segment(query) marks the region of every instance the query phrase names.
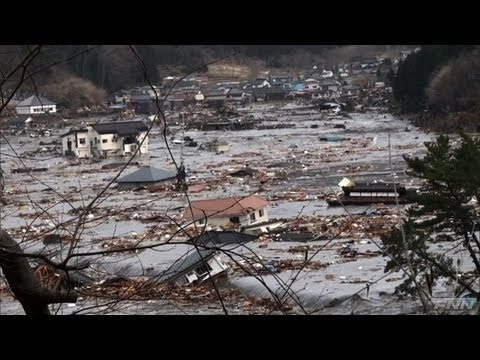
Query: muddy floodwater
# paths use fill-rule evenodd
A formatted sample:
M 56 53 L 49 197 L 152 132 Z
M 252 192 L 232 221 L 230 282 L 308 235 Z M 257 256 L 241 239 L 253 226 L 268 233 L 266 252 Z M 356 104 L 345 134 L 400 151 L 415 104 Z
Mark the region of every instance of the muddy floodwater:
M 325 200 L 325 194 L 340 192 L 338 184 L 345 176 L 360 181 L 394 181 L 413 188 L 420 186 L 418 180 L 407 175 L 403 156 L 421 155 L 424 151 L 424 142 L 432 139 L 432 135 L 424 133 L 403 120 L 388 114 L 375 112 L 329 115 L 312 108 L 292 105 L 256 104 L 237 109 L 241 117 L 252 117 L 269 127 L 263 130 L 216 131 L 182 130 L 182 123 L 172 116 L 168 144 L 177 163 L 183 160 L 187 173 L 187 182 L 193 191 L 187 191 L 190 200 L 247 195 L 253 193 L 270 201 L 268 217 L 290 221 L 302 221 L 303 230 L 307 230 L 310 223 L 315 235 L 330 234 L 330 238 L 306 242 L 288 241 L 256 241 L 234 248 L 235 255 L 224 259 L 230 266 L 228 278 L 221 286 L 221 291 L 236 289 L 242 294 L 242 299 L 271 297 L 272 292 L 283 297 L 287 288 L 295 293 L 296 299 L 288 301 L 292 313 L 335 314 L 392 314 L 421 312 L 421 304 L 412 300 L 400 300 L 393 294 L 394 288 L 405 279 L 401 272 L 385 274 L 384 268 L 387 258 L 381 252 L 380 230 L 367 233 L 365 220 L 386 221 L 393 226 L 399 219 L 403 208 L 366 206 L 329 207 Z M 98 162 L 86 160 L 76 163 L 56 153 L 55 145 L 39 145 L 56 139 L 69 129 L 53 130 L 50 137 L 6 136 L 12 148 L 2 140 L 1 147 L 1 163 L 5 179 L 5 196 L 7 203 L 1 210 L 2 227 L 20 242 L 25 251 L 49 254 L 58 260 L 64 256 L 70 244 L 46 245 L 34 236 L 71 219 L 63 230 L 67 232 L 74 228 L 76 216 L 75 209 L 83 207 L 96 196 L 117 173 L 118 169 L 101 169 L 104 164 L 127 161 L 122 157 L 108 158 Z M 168 190 L 163 192 L 118 190 L 115 184 L 104 193 L 80 230 L 82 239 L 75 251 L 90 252 L 109 248 L 120 242 L 164 245 L 136 252 L 89 256 L 91 273 L 99 278 L 104 274 L 133 278 L 158 276 L 181 256 L 193 248 L 189 245 L 169 241 L 172 237 L 185 238 L 176 234 L 177 227 L 169 219 L 182 223 L 181 214 L 187 203 L 185 194 Z M 139 302 L 123 301 L 108 314 L 211 314 L 224 313 L 218 301 L 198 306 L 162 298 Z M 140 164 L 176 171 L 159 127 L 154 127 L 149 137 L 149 152 L 134 159 Z M 298 270 L 295 266 L 282 268 L 262 276 L 263 285 L 257 278 L 241 272 L 234 263 L 248 256 L 252 261 L 273 264 L 293 264 L 305 258 L 306 246 L 310 247 L 307 254 L 318 267 Z M 174 143 L 170 140 L 188 136 L 199 144 L 217 140 L 228 143 L 230 149 L 222 154 Z M 88 310 L 96 301 L 81 297 L 77 304 L 64 304 L 57 308 L 59 313 L 95 313 L 102 309 Z M 23 314 L 21 306 L 4 293 L 0 305 L 1 314 Z M 258 170 L 264 177 L 234 178 L 228 173 L 246 166 Z M 233 301 L 226 305 L 231 314 L 249 313 Z M 344 219 L 355 216 L 352 227 L 342 233 L 338 224 Z M 29 174 L 11 172 L 23 166 L 48 170 Z M 341 251 L 348 246 L 355 248 L 359 255 L 350 258 Z M 321 141 L 322 137 L 335 135 L 344 139 L 340 141 Z M 138 165 L 130 165 L 123 174 L 137 169 Z M 291 124 L 288 128 L 274 128 L 276 124 Z M 322 230 L 314 227 L 320 222 L 326 223 Z M 15 152 L 23 157 L 17 160 Z

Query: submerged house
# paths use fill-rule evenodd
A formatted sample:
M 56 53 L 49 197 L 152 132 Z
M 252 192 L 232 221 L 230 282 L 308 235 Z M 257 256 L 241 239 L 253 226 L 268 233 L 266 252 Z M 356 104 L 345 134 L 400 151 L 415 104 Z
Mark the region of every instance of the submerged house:
M 204 101 L 204 102 L 207 106 L 220 108 L 224 106 L 226 102 L 227 97 L 224 91 L 222 90 L 212 90 L 210 91 L 209 91 Z
M 245 197 L 233 197 L 208 200 L 191 201 L 191 208 L 187 207 L 184 212 L 183 217 L 188 221 L 193 221 L 201 225 L 223 226 L 224 227 L 245 226 L 268 221 L 268 217 L 267 210 L 269 202 L 266 200 L 257 196 L 252 195 Z
M 229 175 L 233 177 L 244 177 L 256 175 L 254 174 L 258 172 L 259 171 L 248 167 L 247 167 L 231 172 Z
M 337 81 L 332 79 L 322 79 L 318 84 L 320 88 L 320 90 L 324 93 L 328 92 L 333 93 L 334 93 L 338 92 L 341 84 Z
M 237 244 L 240 245 L 255 240 L 258 236 L 232 231 L 206 231 L 201 234 L 191 239 L 191 242 L 196 245 L 197 249 L 193 249 L 185 256 L 179 259 L 162 274 L 159 280 L 162 282 L 173 283 L 177 285 L 188 285 L 193 283 L 208 282 L 211 278 L 215 281 L 225 275 L 228 267 L 223 261 L 216 249 L 220 248 L 225 245 Z
M 271 87 L 271 86 L 270 82 L 265 79 L 261 78 L 257 78 L 257 79 L 248 83 L 245 88 L 248 89 L 254 88 L 258 88 Z
M 286 96 L 286 91 L 284 87 L 280 86 L 270 86 L 272 87 L 267 87 L 257 88 L 253 89 L 253 97 L 254 101 L 267 101 L 284 100 Z
M 293 76 L 289 74 L 273 74 L 269 76 L 269 80 L 272 85 L 275 85 L 285 83 L 291 83 L 289 82 L 293 81 Z
M 148 166 L 144 166 L 139 169 L 118 179 L 117 182 L 120 188 L 124 189 L 144 187 L 153 187 L 162 184 L 170 182 L 176 180 L 176 172 L 164 170 Z
M 222 260 L 215 249 L 198 248 L 198 252 L 195 248 L 183 257 L 174 262 L 174 264 L 164 271 L 158 280 L 161 282 L 169 283 L 173 283 L 179 286 L 202 282 L 211 278 L 215 280 L 219 277 L 225 274 L 228 267 Z
M 103 156 L 116 154 L 123 155 L 133 154 L 140 146 L 139 154 L 144 154 L 148 152 L 148 138 L 147 136 L 148 126 L 141 121 L 129 121 L 125 122 L 99 123 L 93 125 L 94 135 L 93 143 Z M 139 145 L 143 141 L 142 146 Z
M 20 130 L 24 130 L 28 128 L 33 119 L 30 116 L 26 115 L 21 115 L 23 116 L 18 116 L 14 118 L 11 118 L 7 121 L 6 126 L 10 129 Z
M 105 157 L 111 155 L 126 155 L 133 154 L 139 148 L 139 154 L 144 154 L 148 152 L 148 135 L 147 137 L 148 126 L 141 121 L 129 121 L 125 122 L 98 123 L 78 129 L 72 129 L 67 133 L 61 136 L 62 140 L 63 154 L 67 156 L 74 156 L 79 158 L 100 157 Z
M 231 146 L 227 142 L 219 141 L 215 139 L 209 142 L 201 144 L 198 149 L 201 150 L 205 150 L 212 151 L 218 154 L 223 153 L 229 152 Z M 227 122 L 228 123 L 209 123 L 204 126 L 202 130 L 224 129 L 227 129 L 231 127 L 231 123 Z
M 245 91 L 241 88 L 232 88 L 228 91 L 226 101 L 228 102 L 235 103 L 239 103 L 246 102 L 247 99 L 247 95 Z
M 332 206 L 351 205 L 365 205 L 375 203 L 395 204 L 396 202 L 403 203 L 407 203 L 407 191 L 405 187 L 395 183 L 373 182 L 367 182 L 357 183 L 345 178 L 340 183 L 343 193 L 337 196 L 331 198 L 327 198 L 327 203 Z
M 244 244 L 251 241 L 257 239 L 257 236 L 240 232 L 232 231 L 205 231 L 200 235 L 192 239 L 191 242 L 196 244 L 197 246 L 212 247 L 221 247 L 225 245 L 234 244 Z

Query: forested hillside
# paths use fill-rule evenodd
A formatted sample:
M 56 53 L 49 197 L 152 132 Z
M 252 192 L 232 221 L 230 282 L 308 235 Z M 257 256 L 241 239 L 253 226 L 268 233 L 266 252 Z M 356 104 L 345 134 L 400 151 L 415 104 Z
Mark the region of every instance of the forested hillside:
M 413 113 L 422 113 L 420 123 L 433 129 L 443 131 L 478 130 L 480 125 L 478 118 L 479 110 L 478 102 L 480 94 L 480 68 L 479 47 L 475 45 L 424 45 L 419 52 L 409 55 L 405 60 L 400 62 L 397 73 L 393 82 L 393 91 L 396 102 L 402 112 Z

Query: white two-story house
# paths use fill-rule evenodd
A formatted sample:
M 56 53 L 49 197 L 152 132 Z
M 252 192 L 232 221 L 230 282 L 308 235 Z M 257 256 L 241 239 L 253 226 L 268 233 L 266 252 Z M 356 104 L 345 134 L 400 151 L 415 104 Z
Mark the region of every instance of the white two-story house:
M 127 155 L 132 154 L 140 147 L 138 154 L 144 154 L 148 152 L 148 135 L 147 137 L 148 126 L 141 121 L 129 121 L 125 122 L 99 123 L 79 129 L 72 129 L 67 133 L 61 136 L 62 140 L 63 154 L 73 156 L 80 158 L 99 157 L 106 157 L 110 155 Z

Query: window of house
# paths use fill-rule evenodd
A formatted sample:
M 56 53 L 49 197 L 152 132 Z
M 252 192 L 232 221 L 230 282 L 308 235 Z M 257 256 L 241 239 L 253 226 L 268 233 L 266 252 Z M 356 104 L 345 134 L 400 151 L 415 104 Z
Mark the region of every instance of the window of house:
M 264 215 L 264 211 L 265 210 L 261 209 L 259 211 L 259 217 L 263 217 Z
M 200 277 L 208 273 L 208 272 L 213 270 L 211 266 L 207 263 L 202 263 L 200 266 L 195 269 L 196 274 Z
M 202 225 L 204 224 L 204 219 L 203 218 L 199 220 L 199 224 Z
M 79 142 L 81 145 L 85 145 L 86 143 L 86 139 L 84 138 L 79 138 Z
M 256 216 L 254 211 L 253 213 L 250 214 L 250 219 L 252 222 L 256 220 Z
M 108 141 L 108 139 L 102 139 L 102 143 L 107 143 Z
M 234 224 L 239 224 L 240 222 L 240 221 L 239 217 L 232 217 L 228 220 Z
M 94 139 L 94 143 L 97 144 L 98 142 L 98 140 L 96 136 Z

